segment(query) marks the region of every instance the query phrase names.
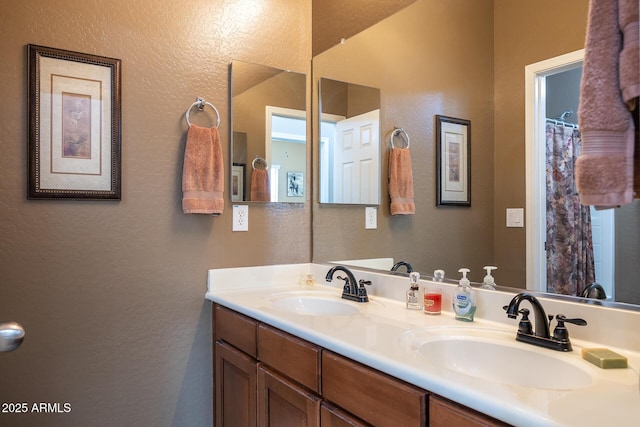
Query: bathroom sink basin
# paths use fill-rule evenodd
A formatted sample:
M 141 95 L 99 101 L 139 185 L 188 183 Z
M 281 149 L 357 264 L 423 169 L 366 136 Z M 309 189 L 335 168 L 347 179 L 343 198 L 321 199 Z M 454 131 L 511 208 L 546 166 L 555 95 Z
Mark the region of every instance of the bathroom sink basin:
M 590 373 L 578 364 L 581 360 L 576 361 L 570 354 L 557 352 L 517 342 L 514 335 L 501 331 L 458 328 L 444 329 L 434 328 L 433 332 L 425 329 L 416 333 L 410 332 L 400 339 L 402 345 L 405 349 L 416 353 L 432 366 L 486 380 L 536 389 L 567 390 L 584 388 L 592 384 L 593 379 Z
M 348 301 L 340 298 L 340 295 L 333 293 L 317 292 L 292 292 L 271 296 L 271 307 L 276 310 L 288 312 L 296 314 L 312 316 L 329 316 L 351 315 L 358 314 L 360 311 L 358 304 L 369 304 Z

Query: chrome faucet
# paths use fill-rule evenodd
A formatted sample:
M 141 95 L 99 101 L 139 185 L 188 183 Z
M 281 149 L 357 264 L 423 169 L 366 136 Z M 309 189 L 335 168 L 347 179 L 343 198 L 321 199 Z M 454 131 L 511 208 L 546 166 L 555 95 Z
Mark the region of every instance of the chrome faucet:
M 572 351 L 572 346 L 569 337 L 568 331 L 564 324 L 565 322 L 583 326 L 587 324 L 585 320 L 577 318 L 573 319 L 569 319 L 560 313 L 556 317 L 557 324 L 551 337 L 549 325 L 554 316 L 552 315 L 547 315 L 541 303 L 534 295 L 527 293 L 519 293 L 510 301 L 509 305 L 503 307 L 509 318 L 517 319 L 518 313 L 522 315 L 515 340 L 559 351 Z M 532 326 L 528 316 L 530 312 L 527 308 L 519 309 L 521 301 L 528 301 L 533 309 L 536 323 Z
M 337 276 L 338 279 L 344 280 L 345 283 L 343 289 L 342 298 L 359 302 L 367 302 L 369 301 L 366 289 L 364 285 L 371 285 L 370 281 L 361 280 L 357 282 L 352 272 L 346 267 L 338 265 L 331 268 L 327 273 L 325 278 L 327 282 L 331 282 L 336 271 L 341 271 L 345 273 L 347 277 Z
M 405 261 L 399 261 L 393 265 L 390 271 L 395 272 L 401 267 L 405 267 L 407 271 L 407 273 L 410 273 L 414 271 L 414 270 L 411 264 Z

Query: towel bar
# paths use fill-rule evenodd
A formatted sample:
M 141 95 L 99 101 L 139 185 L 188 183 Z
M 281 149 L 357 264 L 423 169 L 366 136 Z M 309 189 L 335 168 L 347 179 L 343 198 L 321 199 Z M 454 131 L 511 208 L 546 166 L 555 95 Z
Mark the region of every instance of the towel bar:
M 189 118 L 189 114 L 191 109 L 195 106 L 201 111 L 203 111 L 205 106 L 209 106 L 215 111 L 217 118 L 217 123 L 215 127 L 218 128 L 220 124 L 220 115 L 216 107 L 212 104 L 200 98 L 196 98 L 196 100 L 187 110 L 185 115 L 187 123 L 190 128 L 191 124 Z

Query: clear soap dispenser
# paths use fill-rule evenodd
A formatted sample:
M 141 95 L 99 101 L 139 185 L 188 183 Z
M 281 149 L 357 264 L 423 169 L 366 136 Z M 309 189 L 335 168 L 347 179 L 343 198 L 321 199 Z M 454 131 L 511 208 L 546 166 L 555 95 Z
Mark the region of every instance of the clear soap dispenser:
M 471 288 L 470 283 L 466 276 L 471 271 L 467 268 L 462 268 L 458 270 L 464 276 L 459 280 L 459 284 L 455 291 L 453 301 L 453 308 L 455 315 L 455 319 L 457 320 L 469 322 L 473 321 L 476 309 L 475 291 Z
M 491 274 L 491 271 L 497 269 L 497 267 L 493 266 L 484 266 L 486 267 L 482 267 L 486 270 L 486 274 L 483 280 L 483 284 L 479 287 L 483 289 L 494 290 L 495 290 L 496 286 L 494 278 Z
M 410 287 L 406 294 L 406 308 L 410 310 L 422 310 L 422 302 L 421 304 L 422 297 L 420 292 L 419 285 L 420 273 L 416 272 L 412 272 L 409 274 L 410 282 Z

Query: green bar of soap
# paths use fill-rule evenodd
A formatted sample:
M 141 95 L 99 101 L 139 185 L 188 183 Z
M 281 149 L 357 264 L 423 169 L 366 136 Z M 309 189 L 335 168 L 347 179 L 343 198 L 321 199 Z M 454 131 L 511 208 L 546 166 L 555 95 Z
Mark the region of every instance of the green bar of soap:
M 615 352 L 605 348 L 582 348 L 582 358 L 587 361 L 603 369 L 608 369 L 627 368 L 627 358 Z

